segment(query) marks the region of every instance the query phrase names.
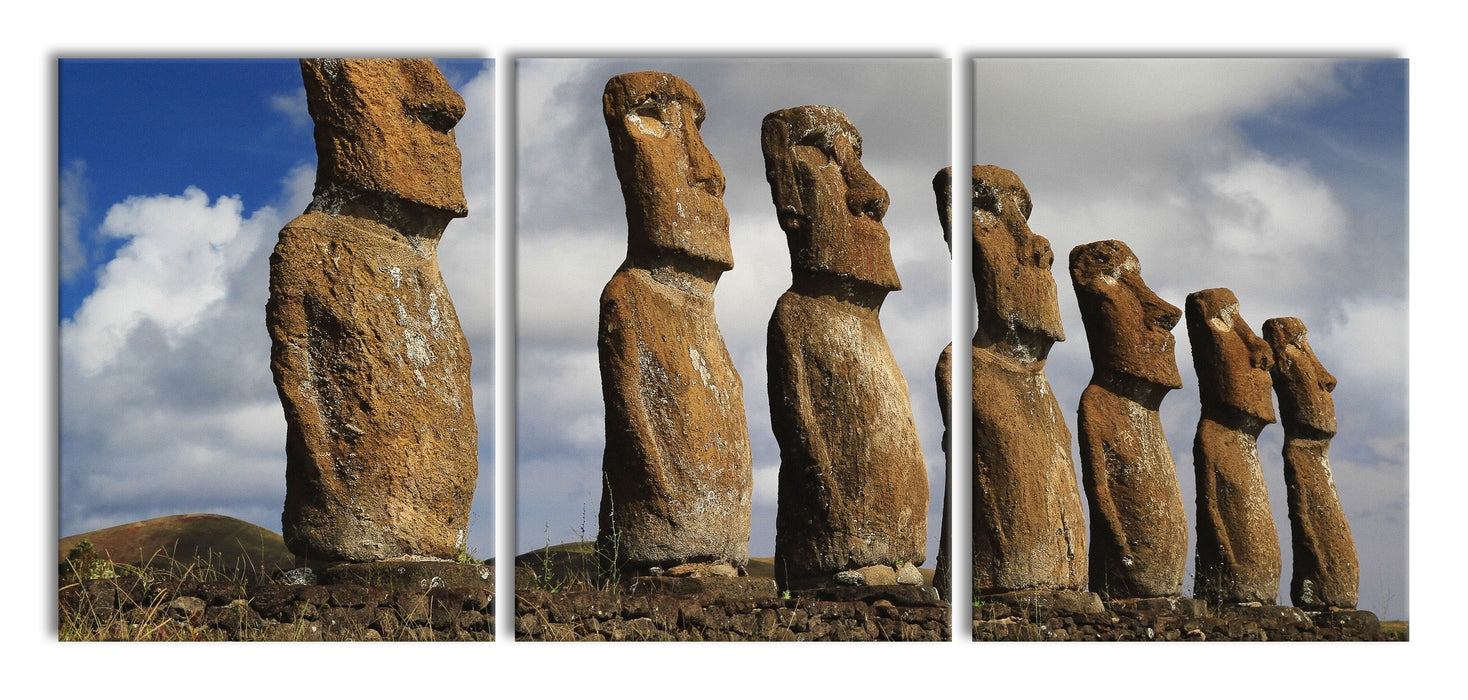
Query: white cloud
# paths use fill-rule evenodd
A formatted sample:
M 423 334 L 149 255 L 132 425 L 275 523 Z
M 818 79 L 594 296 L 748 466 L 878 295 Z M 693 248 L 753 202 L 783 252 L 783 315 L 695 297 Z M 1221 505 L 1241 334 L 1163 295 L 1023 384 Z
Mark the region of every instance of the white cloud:
M 1310 330 L 1310 342 L 1330 370 L 1344 382 L 1349 378 L 1369 379 L 1382 378 L 1394 383 L 1404 382 L 1408 358 L 1408 333 L 1407 304 L 1405 299 L 1376 298 L 1363 300 L 1346 308 L 1344 322 L 1337 327 Z
M 1204 174 L 1202 180 L 1211 193 L 1218 198 L 1205 214 L 1220 246 L 1227 253 L 1249 256 L 1267 250 L 1274 254 L 1288 254 L 1307 249 L 1338 244 L 1346 223 L 1346 216 L 1333 191 L 1301 163 L 1276 163 L 1261 157 L 1249 157 L 1223 170 Z
M 779 463 L 756 465 L 753 471 L 753 489 L 752 500 L 755 505 L 772 510 L 776 508 L 778 501 L 778 485 Z
M 476 415 L 482 412 L 480 438 L 484 481 L 490 481 L 488 465 L 492 462 L 483 446 L 491 444 L 493 393 L 494 298 L 494 151 L 493 147 L 494 89 L 493 66 L 487 65 L 463 87 L 461 95 L 466 100 L 466 113 L 455 129 L 455 139 L 461 153 L 463 187 L 469 207 L 469 216 L 451 222 L 440 241 L 438 252 L 438 262 L 463 331 L 470 345 L 474 363 L 472 374 L 475 394 Z
M 81 222 L 88 212 L 86 166 L 85 161 L 77 160 L 62 168 L 59 193 L 59 246 L 60 279 L 64 282 L 72 280 L 80 271 L 85 269 L 87 261 L 86 250 L 82 243 Z
M 284 421 L 269 372 L 269 342 L 263 322 L 270 245 L 285 219 L 274 207 L 261 207 L 245 217 L 240 199 L 222 196 L 211 203 L 206 193 L 190 186 L 179 196 L 133 197 L 110 208 L 99 233 L 126 241 L 100 273 L 96 289 L 61 327 L 61 510 L 63 535 L 176 512 L 224 512 L 272 526 L 273 515 L 260 520 L 262 502 L 275 506 L 283 497 Z M 299 171 L 282 181 L 282 201 L 301 201 L 303 183 Z
M 294 129 L 309 128 L 314 125 L 309 113 L 304 85 L 290 93 L 270 95 L 269 102 L 271 109 L 285 117 Z
M 241 215 L 242 205 L 237 197 L 219 197 L 212 206 L 205 192 L 191 186 L 180 196 L 132 197 L 108 210 L 99 234 L 128 241 L 99 273 L 96 290 L 84 301 L 73 318 L 63 322 L 61 332 L 65 356 L 90 375 L 100 371 L 120 351 L 130 332 L 145 320 L 155 325 L 172 344 L 191 331 L 207 311 L 226 296 L 229 276 L 238 271 L 282 222 L 275 210 L 267 207 L 246 218 Z

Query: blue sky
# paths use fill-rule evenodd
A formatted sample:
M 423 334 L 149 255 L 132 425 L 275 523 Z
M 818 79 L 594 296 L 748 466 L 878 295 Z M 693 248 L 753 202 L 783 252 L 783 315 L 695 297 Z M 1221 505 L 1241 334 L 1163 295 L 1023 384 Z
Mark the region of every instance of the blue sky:
M 66 60 L 59 67 L 60 287 L 60 534 L 65 535 L 167 514 L 215 511 L 279 531 L 284 492 L 284 419 L 270 375 L 264 317 L 269 254 L 281 225 L 304 210 L 314 181 L 315 152 L 298 64 L 295 60 Z M 473 380 L 480 435 L 481 471 L 468 545 L 482 557 L 493 554 L 493 278 L 483 272 L 493 268 L 493 69 L 488 60 L 439 61 L 448 81 L 465 97 L 469 111 L 456 129 L 471 217 L 450 223 L 440 246 L 441 266 L 475 357 Z

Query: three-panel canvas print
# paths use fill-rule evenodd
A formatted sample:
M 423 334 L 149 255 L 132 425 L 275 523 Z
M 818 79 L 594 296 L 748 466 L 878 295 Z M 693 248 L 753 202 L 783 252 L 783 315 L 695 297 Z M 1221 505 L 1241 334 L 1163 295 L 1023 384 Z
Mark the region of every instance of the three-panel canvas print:
M 58 63 L 58 636 L 60 640 L 485 641 L 1120 641 L 1390 640 L 1407 638 L 1407 63 L 1406 59 L 1126 58 L 545 58 L 510 59 L 60 59 Z

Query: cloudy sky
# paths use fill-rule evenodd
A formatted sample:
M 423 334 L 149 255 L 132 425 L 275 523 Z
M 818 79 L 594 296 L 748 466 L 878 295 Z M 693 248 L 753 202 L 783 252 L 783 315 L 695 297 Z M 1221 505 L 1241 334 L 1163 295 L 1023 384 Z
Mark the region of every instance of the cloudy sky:
M 1341 381 L 1334 395 L 1341 428 L 1330 457 L 1362 559 L 1361 605 L 1388 619 L 1407 617 L 1407 407 L 1406 64 L 1395 62 L 983 60 L 974 65 L 975 160 L 1016 170 L 1036 200 L 1032 227 L 1053 241 L 1067 340 L 1052 351 L 1048 376 L 1071 421 L 1091 367 L 1064 261 L 1073 245 L 1118 237 L 1137 251 L 1148 285 L 1177 306 L 1190 291 L 1226 285 L 1240 297 L 1242 315 L 1257 332 L 1271 316 L 1300 316 L 1323 363 Z M 277 530 L 284 493 L 283 420 L 270 376 L 263 318 L 269 251 L 281 226 L 306 206 L 314 175 L 314 154 L 298 69 L 293 61 L 65 61 L 60 67 L 60 535 L 173 513 L 218 511 Z M 865 136 L 865 166 L 893 197 L 886 220 L 904 290 L 888 296 L 882 323 L 906 377 L 932 484 L 928 566 L 935 555 L 943 472 L 932 365 L 949 336 L 948 263 L 928 182 L 949 161 L 949 62 L 942 60 L 518 60 L 516 92 L 518 297 L 517 552 L 596 533 L 603 412 L 595 352 L 597 298 L 625 254 L 625 220 L 599 104 L 606 78 L 632 70 L 666 70 L 687 79 L 709 108 L 702 136 L 725 172 L 736 268 L 723 276 L 716 294 L 719 321 L 743 382 L 756 471 L 753 555 L 772 555 L 777 448 L 769 429 L 763 334 L 775 301 L 789 283 L 788 258 L 764 178 L 758 139 L 760 118 L 772 110 L 812 103 L 840 107 Z M 471 107 L 457 131 L 472 216 L 449 225 L 440 260 L 475 355 L 482 470 L 470 543 L 483 557 L 492 554 L 492 362 L 493 78 L 488 61 L 439 62 Z M 1186 334 L 1177 330 L 1185 386 L 1161 406 L 1192 522 L 1191 439 L 1199 411 Z M 1286 561 L 1281 597 L 1288 598 L 1289 552 L 1278 426 L 1270 426 L 1259 441 Z
M 1386 619 L 1407 619 L 1408 338 L 1406 61 L 1142 60 L 983 59 L 974 62 L 974 160 L 1010 168 L 1022 177 L 1035 201 L 1031 227 L 1053 243 L 1066 337 L 1050 354 L 1048 377 L 1074 429 L 1074 410 L 1091 373 L 1088 349 L 1065 260 L 1075 245 L 1111 238 L 1125 241 L 1138 255 L 1144 280 L 1162 297 L 1181 308 L 1187 293 L 1213 287 L 1229 287 L 1240 299 L 1240 314 L 1258 334 L 1267 318 L 1292 315 L 1305 321 L 1313 349 L 1339 382 L 1333 395 L 1340 428 L 1330 454 L 1333 473 L 1360 554 L 1361 606 Z M 1174 332 L 1185 386 L 1166 397 L 1160 409 L 1187 505 L 1191 546 L 1196 546 L 1192 441 L 1200 409 L 1186 330 L 1181 322 Z M 1282 469 L 1282 427 L 1266 427 L 1258 443 L 1285 559 L 1280 601 L 1289 602 L 1290 542 Z
M 517 350 L 517 552 L 596 535 L 604 429 L 596 344 L 599 293 L 626 256 L 626 220 L 600 104 L 606 79 L 623 72 L 655 70 L 678 74 L 698 92 L 708 112 L 700 134 L 724 172 L 735 268 L 722 276 L 715 294 L 718 321 L 742 382 L 755 471 L 751 556 L 773 556 L 778 447 L 771 431 L 766 388 L 765 335 L 776 301 L 790 284 L 789 257 L 765 178 L 759 136 L 764 114 L 789 107 L 820 103 L 843 110 L 863 137 L 864 167 L 890 192 L 891 204 L 885 220 L 903 290 L 889 294 L 881 312 L 882 326 L 907 381 L 931 485 L 928 566 L 936 556 L 943 473 L 942 430 L 933 375 L 938 355 L 950 339 L 949 258 L 937 217 L 930 179 L 950 162 L 951 62 L 941 59 L 872 60 L 521 60 L 516 62 L 518 327 Z
M 206 511 L 238 517 L 278 532 L 284 496 L 284 418 L 271 376 L 263 307 L 268 296 L 268 259 L 280 227 L 305 209 L 314 183 L 315 153 L 299 68 L 296 60 L 70 60 L 61 61 L 59 72 L 59 163 L 60 535 L 67 535 L 163 515 Z M 440 246 L 441 267 L 474 355 L 473 387 L 480 432 L 481 473 L 471 518 L 469 547 L 483 557 L 493 554 L 493 275 L 493 68 L 489 60 L 448 60 L 438 64 L 469 106 L 456 131 L 471 216 L 450 223 Z

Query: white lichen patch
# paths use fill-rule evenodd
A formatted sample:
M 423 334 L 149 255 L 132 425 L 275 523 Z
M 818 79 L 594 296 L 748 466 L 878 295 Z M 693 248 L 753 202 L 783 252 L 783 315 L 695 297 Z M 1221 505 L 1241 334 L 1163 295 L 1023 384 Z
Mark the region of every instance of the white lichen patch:
M 431 364 L 435 356 L 428 344 L 425 335 L 411 328 L 407 328 L 403 331 L 405 352 L 407 359 L 418 367 L 425 367 Z
M 378 271 L 388 273 L 392 280 L 392 288 L 396 289 L 400 287 L 402 276 L 401 270 L 398 266 L 387 267 L 378 267 Z
M 1238 302 L 1228 304 L 1221 308 L 1215 316 L 1208 321 L 1212 327 L 1221 332 L 1231 332 L 1233 328 L 1235 318 L 1238 312 Z
M 1137 260 L 1132 257 L 1128 257 L 1115 266 L 1102 273 L 1101 277 L 1102 281 L 1108 285 L 1114 286 L 1122 276 L 1129 272 L 1139 272 L 1139 265 Z

